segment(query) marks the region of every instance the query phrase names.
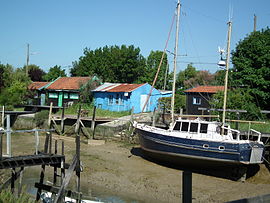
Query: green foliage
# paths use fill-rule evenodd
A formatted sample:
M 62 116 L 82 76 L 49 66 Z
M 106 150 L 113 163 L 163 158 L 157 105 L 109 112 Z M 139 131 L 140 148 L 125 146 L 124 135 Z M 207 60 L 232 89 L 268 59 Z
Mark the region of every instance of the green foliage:
M 33 202 L 34 203 L 34 200 L 31 199 L 31 196 L 25 193 L 23 193 L 19 196 L 21 197 L 17 197 L 9 190 L 4 190 L 0 192 L 0 203 L 29 203 Z
M 241 88 L 237 89 L 228 90 L 227 103 L 226 108 L 229 109 L 234 109 L 245 110 L 248 112 L 244 114 L 240 114 L 243 116 L 242 119 L 246 119 L 251 120 L 256 119 L 254 120 L 261 119 L 262 119 L 262 114 L 261 116 L 260 109 L 255 105 L 254 100 L 254 99 L 251 95 L 249 89 L 239 89 Z M 211 107 L 214 108 L 221 109 L 223 108 L 223 104 L 224 92 L 221 91 L 216 94 L 213 97 L 210 102 Z M 233 119 L 237 119 L 237 118 L 236 114 L 231 112 L 227 112 L 227 118 Z
M 30 78 L 25 76 L 25 72 L 21 69 L 16 69 L 14 70 L 12 66 L 8 65 L 9 64 L 5 65 L 0 64 L 0 69 L 2 72 L 1 76 L 2 76 L 1 80 L 0 97 L 0 105 L 10 106 L 18 104 L 22 104 L 24 102 L 26 93 L 27 93 L 27 87 L 30 82 Z
M 194 68 L 192 64 L 188 64 L 186 69 L 184 71 L 180 71 L 177 75 L 176 86 L 182 90 L 185 90 L 190 88 L 195 87 L 199 85 L 212 85 L 210 84 L 214 83 L 214 75 L 212 74 L 208 71 L 197 71 L 195 67 Z
M 159 66 L 163 53 L 162 51 L 151 51 L 151 52 L 146 61 L 146 67 L 145 74 L 142 75 L 139 80 L 140 80 L 140 82 L 152 84 L 153 82 Z M 159 89 L 163 89 L 164 83 L 165 75 L 167 64 L 167 56 L 166 53 L 162 62 L 157 80 L 155 84 L 155 88 Z M 165 88 L 166 90 L 166 87 Z
M 31 65 L 28 65 L 28 74 L 32 82 L 33 81 L 43 81 L 43 79 L 42 79 L 45 74 L 45 72 L 38 66 L 33 64 L 29 64 Z M 22 70 L 25 74 L 26 70 L 26 66 L 25 65 L 22 69 Z
M 177 94 L 175 96 L 175 100 L 174 111 L 179 113 L 180 109 L 186 110 L 186 97 L 185 95 Z M 158 103 L 161 108 L 166 108 L 164 109 L 170 110 L 171 108 L 171 99 L 173 98 L 169 97 L 164 97 L 159 99 Z
M 95 50 L 91 50 L 87 48 L 84 51 L 84 56 L 81 56 L 78 61 L 73 62 L 73 67 L 70 72 L 72 76 L 85 76 L 96 75 L 104 81 L 109 82 L 132 83 L 136 83 L 139 79 L 145 72 L 145 60 L 140 53 L 140 49 L 133 46 L 128 46 L 122 45 L 121 47 L 115 46 L 99 48 Z
M 101 84 L 101 82 L 97 80 L 93 81 L 94 80 L 89 80 L 88 83 L 85 84 L 80 87 L 80 102 L 83 103 L 91 103 L 93 99 L 93 97 L 92 90 L 96 88 L 97 86 Z
M 34 117 L 34 121 L 37 127 L 42 127 L 47 119 L 48 119 L 49 111 L 45 110 L 44 110 L 40 112 L 37 112 Z
M 48 73 L 47 74 L 43 76 L 43 79 L 46 81 L 52 81 L 58 78 L 59 77 L 66 77 L 65 69 L 64 71 L 63 69 L 62 71 L 61 66 L 59 66 L 55 65 L 55 66 L 50 68 Z
M 269 109 L 270 97 L 269 91 L 270 87 L 270 30 L 268 27 L 267 29 L 255 32 L 253 32 L 244 39 L 237 44 L 236 49 L 232 54 L 232 61 L 234 65 L 233 71 L 233 78 L 237 85 L 242 86 L 248 87 L 250 90 L 252 95 L 256 98 L 256 102 L 261 108 L 265 109 Z

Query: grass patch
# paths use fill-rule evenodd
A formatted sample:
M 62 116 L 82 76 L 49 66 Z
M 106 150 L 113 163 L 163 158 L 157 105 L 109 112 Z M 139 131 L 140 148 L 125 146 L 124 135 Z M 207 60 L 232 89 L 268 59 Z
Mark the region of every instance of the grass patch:
M 17 202 L 22 203 L 30 203 L 35 202 L 30 195 L 26 193 L 22 193 L 20 196 L 21 197 L 17 197 L 9 190 L 4 190 L 0 192 L 0 203 L 13 203 Z
M 97 107 L 96 112 L 96 117 L 109 118 L 114 118 L 126 116 L 131 114 L 131 112 L 130 111 L 126 111 L 116 112 L 106 110 L 98 109 Z M 78 110 L 79 108 L 79 104 L 75 104 L 70 107 L 66 109 L 65 110 L 65 114 L 73 115 L 77 115 Z M 88 116 L 89 117 L 90 117 L 94 114 L 93 113 L 94 106 L 90 104 L 81 104 L 81 108 L 89 111 Z M 61 115 L 61 111 L 60 110 L 57 114 Z

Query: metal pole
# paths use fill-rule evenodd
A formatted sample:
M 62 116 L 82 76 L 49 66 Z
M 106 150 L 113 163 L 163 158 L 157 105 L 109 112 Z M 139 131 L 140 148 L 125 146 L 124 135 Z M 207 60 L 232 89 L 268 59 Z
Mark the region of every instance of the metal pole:
M 188 171 L 183 171 L 182 184 L 182 202 L 185 203 L 191 203 L 192 201 L 192 172 Z
M 254 27 L 253 31 L 256 32 L 256 27 L 257 21 L 257 17 L 254 13 Z
M 29 44 L 27 44 L 27 53 L 26 66 L 26 76 L 28 76 L 28 72 L 29 58 Z
M 223 107 L 222 124 L 222 129 L 221 134 L 224 135 L 224 128 L 223 128 L 225 124 L 226 110 L 227 95 L 228 83 L 228 74 L 229 70 L 230 56 L 230 47 L 231 35 L 232 23 L 230 20 L 228 23 L 228 34 L 227 47 L 226 66 L 226 71 L 225 78 L 224 95 Z
M 7 119 L 6 124 L 7 130 L 6 128 L 7 132 L 7 153 L 8 157 L 11 157 L 11 135 L 10 120 L 10 114 L 7 114 Z
M 173 84 L 172 92 L 171 109 L 171 116 L 172 124 L 174 121 L 174 111 L 175 95 L 176 78 L 177 61 L 178 47 L 179 30 L 179 26 L 180 10 L 180 0 L 178 0 L 177 7 L 177 13 L 176 30 L 175 44 L 174 55 L 174 67 Z

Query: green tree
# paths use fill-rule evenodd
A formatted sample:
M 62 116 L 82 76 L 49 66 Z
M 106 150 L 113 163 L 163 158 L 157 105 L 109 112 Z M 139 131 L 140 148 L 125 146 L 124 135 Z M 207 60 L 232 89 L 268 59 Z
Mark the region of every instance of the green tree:
M 140 82 L 146 82 L 150 84 L 154 83 L 153 82 L 159 66 L 163 53 L 162 51 L 151 51 L 149 55 L 146 60 L 146 67 L 145 74 L 140 78 Z M 162 62 L 157 80 L 155 84 L 155 88 L 159 89 L 163 89 L 165 76 L 167 66 L 168 62 L 167 60 L 167 56 L 165 53 L 165 55 Z
M 46 81 L 52 81 L 58 78 L 59 77 L 66 77 L 65 70 L 63 70 L 62 71 L 61 66 L 60 66 L 54 65 L 56 66 L 51 67 L 48 72 L 48 73 L 43 76 L 43 79 Z
M 144 57 L 140 53 L 140 49 L 136 48 L 132 45 L 127 47 L 126 45 L 122 45 L 121 47 L 117 46 L 107 46 L 93 50 L 87 49 L 89 48 L 84 49 L 84 56 L 81 56 L 78 61 L 73 62 L 73 66 L 70 71 L 72 76 L 87 76 L 96 75 L 104 81 L 109 82 L 131 83 L 138 82 L 140 77 L 145 73 L 145 61 Z
M 183 90 L 191 87 L 191 86 L 186 84 L 185 82 L 190 80 L 190 79 L 195 77 L 197 73 L 196 69 L 192 64 L 188 64 L 186 69 L 182 71 L 181 71 L 177 74 L 176 85 L 179 88 Z
M 234 109 L 245 110 L 248 112 L 247 113 L 243 115 L 242 119 L 261 119 L 262 117 L 260 110 L 255 104 L 254 101 L 254 97 L 252 97 L 250 89 L 244 89 L 239 88 L 235 89 L 230 89 L 228 90 L 227 103 L 227 109 Z M 212 108 L 222 109 L 223 108 L 223 104 L 224 92 L 220 91 L 214 95 L 210 101 L 210 104 Z M 234 113 L 229 113 L 228 111 L 227 116 L 228 117 L 232 119 L 237 119 L 236 114 Z
M 28 76 L 30 77 L 31 81 L 43 81 L 43 79 L 42 79 L 45 74 L 45 72 L 38 66 L 34 64 L 30 64 L 30 66 L 29 64 L 27 68 L 28 72 Z M 26 68 L 26 67 L 25 65 L 22 69 L 22 70 L 25 74 Z
M 270 87 L 270 29 L 267 28 L 260 31 L 253 32 L 245 38 L 238 43 L 235 50 L 232 54 L 232 63 L 234 64 L 233 71 L 233 78 L 238 86 L 243 86 L 250 89 L 252 95 L 256 98 L 256 102 L 261 108 L 265 109 L 269 109 L 270 97 L 269 91 Z
M 0 105 L 11 106 L 23 103 L 25 100 L 25 96 L 27 93 L 27 87 L 30 82 L 30 78 L 25 76 L 25 70 L 21 69 L 15 69 L 11 66 L 7 64 L 8 65 L 0 65 L 0 70 L 3 70 L 2 77 L 2 84 L 3 84 L 0 90 Z

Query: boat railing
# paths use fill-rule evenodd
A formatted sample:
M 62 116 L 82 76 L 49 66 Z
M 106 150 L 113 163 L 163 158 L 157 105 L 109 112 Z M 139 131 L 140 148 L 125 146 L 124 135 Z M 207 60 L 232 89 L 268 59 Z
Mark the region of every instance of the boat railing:
M 255 136 L 259 137 L 257 139 L 257 141 L 259 141 L 261 140 L 261 132 L 257 131 L 253 129 L 250 129 L 248 132 L 248 141 L 250 139 L 250 135 L 252 135 L 252 133 L 255 133 Z
M 223 128 L 225 130 L 229 131 L 227 132 L 231 131 L 232 135 L 235 133 L 236 135 L 236 140 L 239 141 L 240 139 L 240 131 L 238 130 L 233 129 L 226 127 L 220 127 Z

